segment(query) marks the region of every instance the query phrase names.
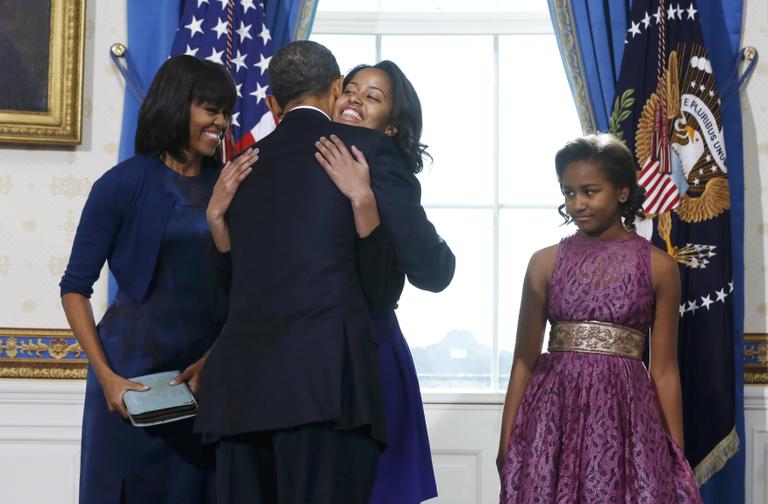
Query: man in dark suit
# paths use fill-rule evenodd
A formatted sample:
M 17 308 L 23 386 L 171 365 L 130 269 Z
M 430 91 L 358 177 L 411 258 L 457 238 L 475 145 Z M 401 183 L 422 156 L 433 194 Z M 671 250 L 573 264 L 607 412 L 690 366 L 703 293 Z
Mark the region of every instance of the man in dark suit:
M 219 503 L 368 504 L 380 451 L 386 443 L 385 421 L 378 374 L 376 342 L 359 282 L 352 208 L 315 159 L 315 141 L 333 134 L 358 147 L 369 161 L 377 206 L 401 270 L 420 288 L 437 291 L 447 286 L 453 275 L 454 257 L 423 214 L 418 181 L 402 164 L 391 141 L 372 130 L 333 123 L 329 118 L 341 89 L 340 71 L 333 55 L 317 42 L 299 41 L 279 49 L 270 63 L 271 108 L 283 118 L 274 132 L 256 144 L 261 155 L 250 176 L 240 186 L 227 215 L 231 244 L 233 274 L 230 311 L 225 328 L 210 354 L 202 381 L 196 430 L 220 436 L 217 451 Z

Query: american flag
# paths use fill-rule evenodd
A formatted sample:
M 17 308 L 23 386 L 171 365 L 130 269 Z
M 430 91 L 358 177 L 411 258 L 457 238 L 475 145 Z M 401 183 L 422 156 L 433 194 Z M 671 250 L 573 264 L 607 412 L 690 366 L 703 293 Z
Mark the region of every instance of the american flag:
M 267 69 L 273 53 L 273 47 L 269 30 L 265 23 L 265 10 L 262 2 L 255 4 L 254 0 L 187 0 L 171 50 L 172 55 L 187 54 L 223 65 L 229 70 L 236 84 L 238 98 L 233 112 L 231 130 L 228 139 L 234 143 L 234 153 L 238 153 L 273 130 L 275 126 L 275 119 L 267 107 L 265 98 L 268 90 L 268 78 Z M 231 158 L 233 153 L 229 152 L 226 157 Z
M 643 205 L 643 211 L 652 214 L 660 214 L 671 210 L 679 206 L 680 196 L 679 191 L 671 176 L 671 151 L 669 143 L 668 130 L 666 120 L 666 111 L 659 100 L 654 115 L 654 128 L 651 155 L 641 169 L 638 182 L 646 191 L 646 196 Z

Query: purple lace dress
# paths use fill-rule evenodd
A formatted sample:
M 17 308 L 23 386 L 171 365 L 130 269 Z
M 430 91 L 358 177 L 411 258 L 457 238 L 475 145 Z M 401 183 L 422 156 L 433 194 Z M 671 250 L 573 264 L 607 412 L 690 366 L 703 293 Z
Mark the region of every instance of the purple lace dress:
M 553 351 L 540 356 L 519 408 L 502 473 L 501 503 L 701 503 L 701 498 L 689 465 L 681 451 L 666 432 L 656 392 L 642 361 L 633 358 L 580 351 Z M 650 270 L 650 243 L 637 235 L 621 241 L 594 240 L 578 233 L 561 241 L 557 251 L 555 268 L 548 290 L 548 316 L 550 323 L 598 321 L 624 326 L 647 335 L 653 319 L 654 300 Z

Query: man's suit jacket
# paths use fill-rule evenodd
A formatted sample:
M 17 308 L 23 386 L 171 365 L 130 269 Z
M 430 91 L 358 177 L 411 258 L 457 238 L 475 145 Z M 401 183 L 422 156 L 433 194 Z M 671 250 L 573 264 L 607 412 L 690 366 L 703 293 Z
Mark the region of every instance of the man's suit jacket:
M 451 280 L 454 267 L 453 254 L 428 221 L 420 204 L 420 187 L 414 176 L 403 166 L 391 141 L 373 130 L 331 123 L 319 110 L 299 109 L 289 112 L 272 133 L 256 144 L 261 157 L 240 187 L 227 215 L 231 239 L 232 285 L 229 315 L 224 330 L 208 358 L 202 380 L 196 431 L 226 435 L 286 428 L 323 421 L 339 429 L 364 428 L 375 439 L 385 443 L 386 435 L 377 361 L 377 345 L 360 285 L 356 255 L 356 237 L 351 206 L 315 159 L 315 140 L 336 133 L 348 145 L 356 145 L 368 159 L 382 222 L 390 237 L 400 268 L 417 287 L 435 291 L 443 289 Z

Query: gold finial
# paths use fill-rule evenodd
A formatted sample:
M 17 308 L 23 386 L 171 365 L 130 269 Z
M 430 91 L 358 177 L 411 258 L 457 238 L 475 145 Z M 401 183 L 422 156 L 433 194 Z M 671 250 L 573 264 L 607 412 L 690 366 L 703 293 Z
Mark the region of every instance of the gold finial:
M 113 43 L 110 49 L 113 55 L 117 56 L 118 57 L 123 57 L 127 49 L 125 45 L 121 43 Z
M 744 49 L 744 57 L 746 61 L 752 61 L 757 55 L 757 51 L 755 47 L 751 46 L 746 46 Z

